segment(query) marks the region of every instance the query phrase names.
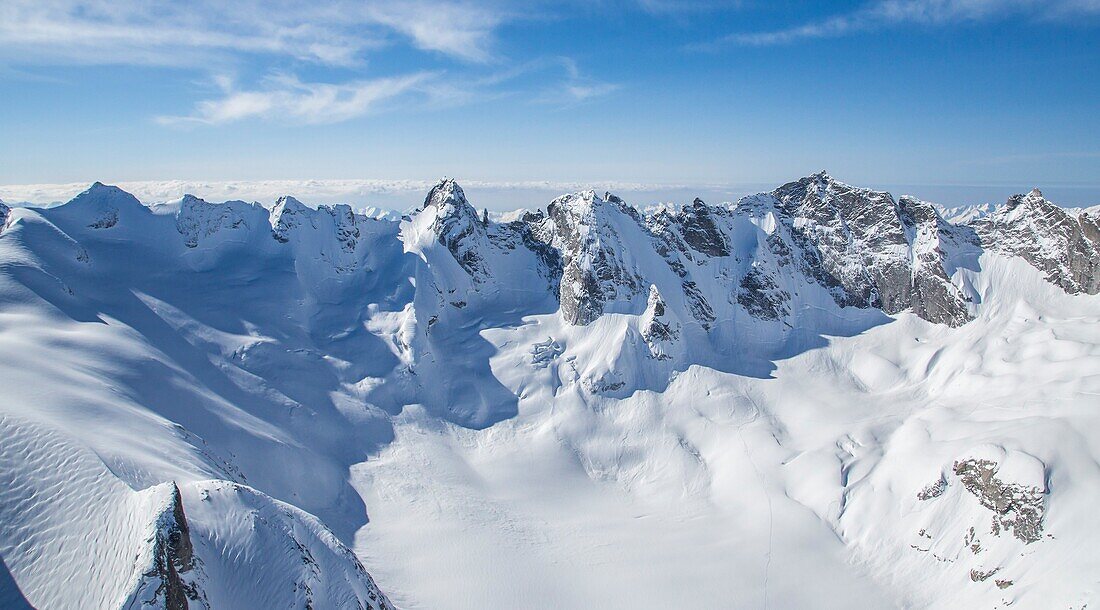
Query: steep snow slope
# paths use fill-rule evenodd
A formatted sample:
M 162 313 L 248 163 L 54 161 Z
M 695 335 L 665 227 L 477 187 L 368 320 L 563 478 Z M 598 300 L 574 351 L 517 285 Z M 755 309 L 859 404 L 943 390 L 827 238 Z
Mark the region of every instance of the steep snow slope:
M 118 190 L 97 185 L 78 199 L 49 213 L 17 208 L 0 238 L 0 337 L 3 423 L 0 554 L 26 600 L 37 608 L 172 606 L 154 568 L 161 543 L 155 532 L 166 507 L 165 486 L 177 481 L 183 493 L 183 513 L 189 513 L 194 566 L 182 573 L 191 607 L 384 607 L 388 602 L 342 543 L 309 515 L 245 486 L 245 481 L 318 513 L 327 514 L 331 526 L 361 523 L 362 507 L 346 485 L 346 464 L 360 459 L 376 441 L 346 431 L 346 417 L 323 412 L 323 402 L 310 399 L 308 409 L 290 397 L 300 387 L 312 397 L 325 393 L 318 359 L 264 346 L 276 340 L 250 333 L 253 321 L 294 334 L 285 345 L 313 330 L 287 316 L 310 307 L 305 286 L 289 292 L 280 280 L 295 280 L 292 264 L 234 265 L 230 260 L 255 243 L 238 221 L 255 222 L 250 206 L 219 208 L 233 213 L 195 216 L 196 199 L 152 211 Z M 363 422 L 373 417 L 360 405 L 353 415 Z M 197 249 L 188 246 L 193 235 L 201 236 Z M 248 370 L 266 373 L 270 384 Z
M 643 214 L 615 196 L 583 192 L 561 197 L 542 210 L 496 222 L 476 212 L 456 182 L 443 181 L 429 192 L 422 209 L 400 221 L 354 213 L 346 206 L 309 207 L 285 196 L 271 210 L 244 202 L 211 203 L 192 197 L 149 208 L 118 189 L 97 184 L 63 207 L 6 211 L 0 241 L 0 477 L 0 587 L 6 599 L 41 607 L 389 607 L 364 565 L 403 608 L 566 607 L 1078 607 L 1097 602 L 1098 479 L 1100 351 L 1096 221 L 1028 194 L 963 225 L 949 222 L 928 202 L 844 185 L 822 172 L 723 208 L 698 202 Z

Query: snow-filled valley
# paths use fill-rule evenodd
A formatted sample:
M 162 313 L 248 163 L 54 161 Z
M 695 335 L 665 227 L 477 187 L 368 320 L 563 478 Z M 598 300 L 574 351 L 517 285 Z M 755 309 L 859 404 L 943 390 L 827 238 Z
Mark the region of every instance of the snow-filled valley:
M 117 188 L 97 183 L 64 206 L 0 208 L 0 606 L 17 608 L 659 608 L 1083 608 L 1100 602 L 1100 229 L 1096 209 L 1064 210 L 1034 191 L 1003 204 L 945 211 L 918 199 L 851 187 L 822 172 L 729 205 L 691 204 L 640 211 L 615 196 L 588 191 L 562 196 L 540 211 L 488 219 L 450 179 L 432 188 L 422 209 L 400 219 L 281 198 L 271 207 L 242 202 L 211 203 L 192 197 L 149 206 Z

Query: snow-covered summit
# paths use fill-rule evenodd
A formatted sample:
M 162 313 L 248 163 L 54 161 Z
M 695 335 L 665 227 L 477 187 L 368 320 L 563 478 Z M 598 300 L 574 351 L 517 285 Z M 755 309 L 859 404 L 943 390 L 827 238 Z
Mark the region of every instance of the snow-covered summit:
M 148 214 L 148 209 L 136 197 L 115 186 L 106 185 L 97 181 L 84 191 L 65 204 L 56 208 L 59 214 L 74 221 L 83 222 L 90 228 L 99 229 L 111 229 L 124 220 L 130 220 Z

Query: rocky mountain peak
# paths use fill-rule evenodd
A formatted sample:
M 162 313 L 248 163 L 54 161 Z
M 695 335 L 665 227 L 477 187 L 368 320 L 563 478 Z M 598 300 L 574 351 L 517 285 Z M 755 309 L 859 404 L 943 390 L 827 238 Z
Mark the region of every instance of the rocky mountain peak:
M 730 247 L 726 237 L 719 228 L 714 217 L 718 210 L 709 206 L 699 198 L 695 198 L 692 204 L 683 208 L 680 217 L 681 228 L 684 240 L 692 249 L 708 256 L 721 257 L 730 255 Z
M 908 195 L 904 195 L 898 198 L 897 207 L 903 224 L 913 226 L 924 223 L 931 223 L 937 226 L 946 224 L 939 212 L 933 204 Z
M 444 178 L 431 189 L 425 199 L 423 210 L 433 206 L 445 215 L 449 215 L 450 211 L 446 208 L 452 207 L 458 210 L 465 208 L 473 209 L 468 202 L 462 188 L 454 179 Z
M 948 260 L 954 250 L 964 247 L 967 240 L 955 234 L 932 205 L 911 197 L 895 201 L 889 193 L 850 186 L 822 172 L 782 186 L 770 194 L 775 207 L 767 205 L 768 198 L 752 198 L 745 212 L 760 216 L 774 209 L 783 228 L 782 234 L 790 236 L 790 251 L 797 254 L 795 260 L 806 275 L 830 291 L 841 307 L 877 308 L 892 314 L 908 309 L 931 321 L 959 325 L 969 320 L 968 297 L 960 293 L 951 282 L 949 269 L 955 269 Z
M 571 324 L 585 325 L 602 315 L 608 302 L 631 303 L 642 294 L 644 284 L 638 272 L 626 259 L 631 256 L 628 234 L 649 240 L 649 236 L 640 213 L 617 196 L 608 193 L 600 197 L 592 189 L 558 197 L 548 205 L 546 218 L 533 230 L 539 239 L 560 252 L 563 263 L 559 296 L 562 314 Z
M 547 214 L 558 227 L 559 232 L 587 231 L 590 227 L 601 226 L 616 222 L 616 218 L 626 215 L 638 224 L 643 224 L 644 220 L 636 208 L 628 204 L 621 198 L 609 192 L 600 197 L 594 190 L 590 189 L 561 196 L 552 201 L 547 208 Z
M 1096 294 L 1100 291 L 1100 243 L 1094 236 L 1094 224 L 1087 215 L 1075 216 L 1044 198 L 1037 188 L 1024 195 L 1013 195 L 1005 205 L 986 217 L 978 218 L 970 223 L 980 239 L 982 246 L 991 250 L 1021 257 L 1045 274 L 1048 280 L 1071 294 L 1085 293 Z
M 1058 207 L 1046 200 L 1039 188 L 1034 188 L 1025 194 L 1018 194 L 1011 196 L 1002 210 L 1011 211 L 1021 209 L 1039 211 L 1050 211 L 1046 208 L 1053 207 Z
M 431 217 L 430 226 L 440 244 L 448 249 L 462 268 L 472 277 L 478 279 L 487 272 L 483 250 L 487 242 L 487 228 L 474 207 L 468 202 L 462 189 L 454 179 L 445 178 L 432 188 L 427 196 L 421 213 Z

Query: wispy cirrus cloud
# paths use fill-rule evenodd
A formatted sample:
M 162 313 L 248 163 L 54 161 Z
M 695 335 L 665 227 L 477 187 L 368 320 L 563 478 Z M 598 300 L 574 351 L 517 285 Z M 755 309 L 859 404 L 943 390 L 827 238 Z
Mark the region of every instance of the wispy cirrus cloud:
M 466 61 L 487 61 L 497 28 L 514 15 L 500 8 L 458 0 L 320 0 L 316 2 L 296 2 L 292 0 L 241 0 L 234 2 L 191 0 L 182 3 L 166 0 L 7 0 L 0 4 L 0 62 L 20 64 L 121 64 L 201 66 L 215 60 L 230 60 L 240 54 L 281 56 L 331 65 L 352 65 L 362 61 L 364 51 L 390 44 L 395 35 L 410 38 L 417 48 L 435 51 Z
M 320 124 L 341 122 L 378 110 L 381 104 L 413 93 L 430 98 L 433 92 L 428 82 L 435 74 L 428 72 L 420 72 L 404 76 L 351 81 L 340 84 L 304 82 L 292 75 L 278 74 L 269 76 L 255 89 L 239 89 L 229 77 L 219 77 L 216 82 L 223 93 L 221 97 L 198 102 L 193 113 L 182 116 L 163 116 L 156 119 L 163 124 L 220 124 L 255 118 L 274 119 L 285 122 L 308 124 Z
M 485 4 L 440 2 L 436 0 L 412 0 L 399 2 L 366 2 L 363 11 L 370 20 L 384 25 L 408 37 L 418 49 L 438 52 L 472 62 L 487 62 L 493 58 L 491 47 L 494 39 L 493 31 L 504 22 L 514 17 L 511 11 L 500 6 L 492 7 Z
M 43 66 L 110 65 L 172 66 L 198 72 L 216 83 L 218 94 L 196 101 L 190 113 L 155 117 L 157 123 L 175 125 L 214 125 L 252 119 L 308 124 L 341 122 L 391 107 L 390 102 L 415 98 L 434 107 L 452 106 L 508 95 L 517 76 L 538 74 L 554 84 L 546 87 L 563 106 L 593 100 L 615 90 L 618 86 L 582 75 L 572 60 L 550 57 L 514 64 L 497 52 L 497 32 L 507 24 L 568 9 L 574 0 L 410 0 L 238 0 L 234 2 L 207 0 L 5 0 L 0 1 L 0 69 L 15 74 Z M 366 70 L 371 55 L 401 45 L 427 53 L 416 58 L 411 69 L 387 73 Z M 542 86 L 526 83 L 528 97 L 542 101 L 549 99 Z M 565 69 L 565 79 L 548 76 L 559 65 Z M 244 82 L 219 75 L 238 73 Z M 446 73 L 450 78 L 428 78 Z
M 776 30 L 734 33 L 715 41 L 698 45 L 697 48 L 712 49 L 732 44 L 747 46 L 764 46 L 788 44 L 802 40 L 838 37 L 860 32 L 904 25 L 941 26 L 989 21 L 1015 16 L 1047 21 L 1070 19 L 1076 17 L 1100 15 L 1100 0 L 877 0 L 855 11 Z
M 584 75 L 572 58 L 551 56 L 466 81 L 459 87 L 440 71 L 423 71 L 401 76 L 354 80 L 341 83 L 306 82 L 293 74 L 275 73 L 264 78 L 256 87 L 242 88 L 230 77 L 222 75 L 213 78 L 220 96 L 197 102 L 192 112 L 185 115 L 168 115 L 156 117 L 156 122 L 167 125 L 217 125 L 252 119 L 311 125 L 337 123 L 391 108 L 399 103 L 406 109 L 411 101 L 424 108 L 463 105 L 479 99 L 488 99 L 504 96 L 511 81 L 535 74 L 559 71 L 565 74 L 535 97 L 535 102 L 566 107 L 588 102 L 607 95 L 619 89 L 620 84 L 601 81 Z

